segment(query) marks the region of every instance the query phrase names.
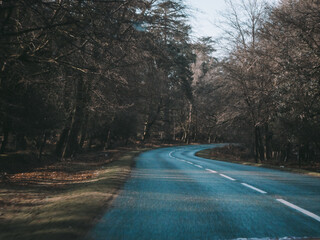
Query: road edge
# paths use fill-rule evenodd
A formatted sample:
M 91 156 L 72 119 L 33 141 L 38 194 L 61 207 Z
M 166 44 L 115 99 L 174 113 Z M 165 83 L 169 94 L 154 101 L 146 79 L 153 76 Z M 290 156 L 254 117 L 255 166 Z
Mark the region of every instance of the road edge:
M 207 149 L 201 150 L 195 153 L 195 156 L 200 157 L 206 159 L 224 162 L 228 162 L 237 164 L 253 166 L 257 167 L 261 167 L 266 168 L 278 170 L 282 171 L 289 172 L 306 175 L 320 178 L 320 173 L 316 172 L 309 171 L 301 169 L 292 168 L 280 167 L 268 164 L 262 163 L 255 163 L 243 161 L 237 161 L 230 159 L 218 159 L 214 158 L 209 155 L 209 151 L 213 148 L 211 148 Z

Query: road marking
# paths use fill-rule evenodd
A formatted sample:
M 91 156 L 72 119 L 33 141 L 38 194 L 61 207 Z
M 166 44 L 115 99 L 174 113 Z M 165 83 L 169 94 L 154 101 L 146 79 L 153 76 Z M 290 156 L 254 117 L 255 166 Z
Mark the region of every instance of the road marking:
M 275 199 L 278 201 L 289 207 L 290 207 L 302 213 L 303 213 L 308 216 L 320 222 L 320 216 L 317 215 L 311 212 L 297 206 L 293 204 L 282 199 Z
M 268 193 L 264 191 L 255 187 L 245 183 L 240 183 L 243 185 L 254 190 L 263 194 L 264 194 Z
M 172 156 L 172 153 L 175 151 L 171 151 L 169 154 L 169 156 L 172 158 L 176 158 Z
M 194 163 L 187 161 L 186 161 L 186 163 L 194 165 L 192 164 Z
M 199 168 L 204 168 L 202 166 L 195 164 L 193 165 Z
M 209 169 L 205 169 L 205 170 L 210 172 L 213 173 L 218 173 L 216 171 Z
M 228 176 L 223 174 L 219 174 L 219 175 L 232 181 L 234 181 L 236 180 Z

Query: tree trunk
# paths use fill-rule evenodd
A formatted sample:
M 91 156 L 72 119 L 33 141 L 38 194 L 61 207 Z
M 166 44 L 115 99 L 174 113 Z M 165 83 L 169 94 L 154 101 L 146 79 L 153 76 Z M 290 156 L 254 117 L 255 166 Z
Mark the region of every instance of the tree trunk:
M 290 142 L 288 142 L 286 146 L 285 153 L 285 157 L 286 161 L 289 161 L 290 157 L 291 149 L 292 147 Z
M 7 128 L 5 128 L 4 131 L 4 137 L 1 145 L 0 152 L 0 153 L 4 153 L 6 149 L 6 146 L 8 142 L 9 132 Z
M 189 108 L 188 117 L 187 124 L 186 139 L 186 143 L 188 144 L 190 143 L 191 131 L 192 119 L 192 115 L 193 105 L 191 101 L 189 101 Z
M 259 148 L 258 143 L 259 145 L 258 134 L 258 128 L 257 125 L 254 129 L 255 139 L 254 143 L 255 147 L 255 162 L 258 163 L 259 161 Z
M 69 128 L 70 128 L 68 123 L 67 125 L 63 130 L 56 145 L 56 154 L 58 157 L 62 157 L 63 150 L 68 136 Z
M 81 134 L 79 144 L 79 148 L 82 149 L 87 135 L 87 131 L 88 121 L 89 115 L 90 114 L 86 113 L 84 122 L 83 122 L 81 130 Z
M 163 131 L 164 133 L 163 140 L 166 142 L 170 141 L 171 137 L 169 136 L 171 136 L 170 125 L 170 115 L 168 103 L 166 105 L 165 103 L 164 110 L 164 124 L 163 128 L 164 127 Z
M 264 161 L 264 147 L 261 134 L 260 128 L 259 126 L 255 126 L 255 160 L 257 164 L 260 161 Z
M 83 77 L 84 76 L 80 75 L 77 82 L 78 82 L 77 86 L 76 101 L 73 113 L 72 120 L 66 143 L 64 149 L 62 156 L 62 158 L 68 158 L 70 157 L 79 150 L 78 136 L 83 122 L 84 102 L 83 96 L 84 90 L 83 92 L 84 84 Z
M 154 124 L 158 117 L 161 109 L 161 101 L 157 108 L 157 111 L 152 116 L 152 114 L 147 116 L 147 120 L 145 121 L 144 126 L 143 139 L 141 140 L 145 141 L 148 137 L 149 139 L 150 133 L 150 131 L 153 124 Z
M 27 147 L 27 143 L 25 139 L 25 135 L 21 133 L 18 133 L 16 136 L 15 146 L 16 150 L 16 151 L 21 150 L 26 150 Z
M 48 133 L 44 133 L 42 142 L 40 143 L 39 152 L 38 159 L 41 160 L 43 151 L 45 147 Z
M 198 120 L 197 111 L 193 111 L 194 113 L 194 120 L 195 118 L 194 125 L 194 129 L 193 127 L 194 134 L 193 141 L 196 142 L 197 142 L 198 138 Z
M 262 140 L 261 130 L 259 126 L 258 128 L 258 135 L 259 147 L 259 151 L 260 161 L 263 162 L 265 160 L 264 155 L 265 154 L 264 149 L 263 138 Z
M 173 116 L 173 135 L 172 140 L 175 141 L 176 139 L 176 126 L 175 119 Z
M 187 143 L 188 133 L 187 134 L 187 129 L 184 129 L 183 134 L 181 140 L 186 143 Z
M 150 130 L 152 125 L 152 123 L 151 123 L 147 120 L 144 125 L 144 128 L 142 141 L 145 141 L 148 137 L 149 139 L 150 134 Z
M 267 160 L 271 160 L 272 156 L 272 148 L 271 144 L 272 138 L 272 134 L 273 133 L 269 132 L 269 128 L 268 124 L 265 124 L 265 134 L 266 150 L 266 158 Z
M 106 142 L 104 148 L 104 150 L 106 150 L 110 148 L 111 142 L 111 126 L 108 130 Z

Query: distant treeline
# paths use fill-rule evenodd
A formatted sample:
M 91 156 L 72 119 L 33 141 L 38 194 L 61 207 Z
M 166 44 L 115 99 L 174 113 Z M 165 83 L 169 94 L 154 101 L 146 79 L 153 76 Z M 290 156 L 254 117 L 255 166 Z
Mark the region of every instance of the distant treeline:
M 206 59 L 202 54 L 204 69 L 199 75 L 201 90 L 205 92 L 210 91 L 207 99 L 203 97 L 203 112 L 212 113 L 213 131 L 227 137 L 232 141 L 246 143 L 258 162 L 274 158 L 280 161 L 297 160 L 303 162 L 320 161 L 320 13 L 320 1 L 308 0 L 283 0 L 275 6 L 267 6 L 263 1 L 253 0 L 243 1 L 240 5 L 236 5 L 234 1 L 228 0 L 229 11 L 224 14 L 223 26 L 225 30 L 222 43 L 226 43 L 228 53 L 226 58 L 218 62 L 208 70 Z M 209 104 L 211 111 L 207 108 Z
M 50 150 L 61 159 L 70 157 L 81 150 L 94 147 L 105 148 L 152 140 L 194 142 L 215 142 L 228 141 L 245 143 L 251 149 L 257 160 L 276 158 L 287 160 L 293 157 L 305 161 L 314 161 L 320 154 L 320 2 L 309 0 L 286 0 L 275 6 L 268 6 L 259 0 L 248 0 L 238 7 L 229 0 L 229 12 L 225 13 L 225 32 L 221 43 L 210 38 L 192 39 L 188 22 L 188 9 L 183 0 L 151 0 L 92 1 L 58 0 L 54 1 L 8 0 L 1 3 L 0 8 L 0 152 L 26 150 L 36 152 L 41 159 L 42 152 Z M 215 58 L 215 48 L 226 45 L 224 57 Z

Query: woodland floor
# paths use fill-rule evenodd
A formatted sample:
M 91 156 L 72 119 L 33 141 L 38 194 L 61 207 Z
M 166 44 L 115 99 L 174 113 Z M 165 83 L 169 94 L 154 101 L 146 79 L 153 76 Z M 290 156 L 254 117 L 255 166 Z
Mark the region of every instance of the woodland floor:
M 320 177 L 320 159 L 314 162 L 303 162 L 299 168 L 299 161 L 290 160 L 285 162 L 277 160 L 271 160 L 265 161 L 261 163 L 256 163 L 254 158 L 250 156 L 248 150 L 242 147 L 229 145 L 224 147 L 220 148 L 207 149 L 199 152 L 196 155 L 200 157 L 216 160 L 218 160 L 236 163 L 257 166 L 273 168 L 281 170 L 294 172 L 298 173 L 311 175 Z
M 27 166 L 17 164 L 17 171 L 13 171 L 13 168 L 4 163 L 7 173 L 2 172 L 0 179 L 0 239 L 27 239 L 38 240 L 42 239 L 46 240 L 59 239 L 77 239 L 82 238 L 99 218 L 107 209 L 111 201 L 117 194 L 119 190 L 129 175 L 134 162 L 133 158 L 142 151 L 147 150 L 147 147 L 137 149 L 131 148 L 120 148 L 116 150 L 104 152 L 94 152 L 82 154 L 72 160 L 54 163 L 49 160 L 50 164 L 39 164 L 43 166 L 34 168 Z M 1 155 L 2 159 L 11 157 Z M 152 147 L 158 146 L 149 146 L 149 150 Z

